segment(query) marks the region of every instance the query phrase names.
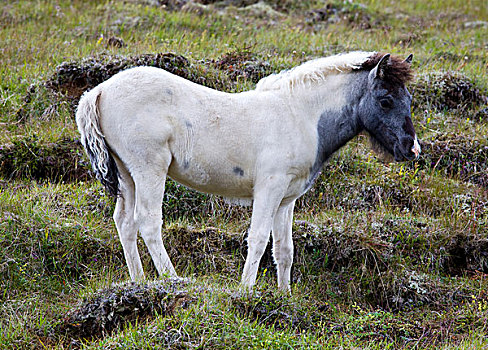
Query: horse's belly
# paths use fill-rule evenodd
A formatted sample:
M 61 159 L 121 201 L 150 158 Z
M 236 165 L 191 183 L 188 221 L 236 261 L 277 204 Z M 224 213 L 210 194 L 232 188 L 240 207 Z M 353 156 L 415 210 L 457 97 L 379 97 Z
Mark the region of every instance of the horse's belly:
M 195 164 L 185 166 L 185 164 L 182 165 L 172 164 L 169 169 L 168 176 L 174 180 L 186 186 L 201 192 L 219 195 L 230 198 L 236 198 L 251 199 L 253 195 L 253 183 L 250 176 L 245 174 L 244 170 L 238 167 L 235 167 L 227 171 L 220 171 L 216 169 L 206 169 L 202 166 Z

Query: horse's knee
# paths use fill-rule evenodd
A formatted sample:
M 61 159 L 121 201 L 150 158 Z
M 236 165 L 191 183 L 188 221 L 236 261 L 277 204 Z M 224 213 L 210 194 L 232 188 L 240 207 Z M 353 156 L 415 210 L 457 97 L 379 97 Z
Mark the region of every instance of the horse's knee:
M 293 262 L 293 250 L 289 248 L 282 248 L 279 254 L 275 254 L 275 260 L 278 265 L 281 265 L 285 267 L 290 266 Z
M 134 215 L 134 221 L 142 237 L 146 243 L 150 243 L 153 241 L 157 240 L 157 235 L 160 234 L 161 227 L 162 221 L 161 215 L 157 215 L 147 210 L 139 209 L 136 208 Z
M 135 221 L 143 238 L 146 239 L 147 236 L 149 239 L 153 232 L 158 231 L 159 231 L 162 223 L 162 221 L 160 218 L 156 218 L 151 216 L 139 216 L 135 215 Z
M 249 237 L 248 238 L 248 248 L 249 252 L 254 254 L 258 256 L 262 256 L 263 255 L 266 248 L 268 242 L 268 238 L 267 237 L 255 236 L 251 236 Z

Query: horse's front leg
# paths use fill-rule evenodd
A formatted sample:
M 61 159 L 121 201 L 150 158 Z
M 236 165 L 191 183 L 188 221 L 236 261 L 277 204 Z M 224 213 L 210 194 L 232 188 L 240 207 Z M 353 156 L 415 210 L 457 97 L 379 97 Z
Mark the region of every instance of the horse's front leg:
M 293 261 L 293 248 L 292 231 L 293 213 L 295 201 L 281 206 L 280 206 L 275 216 L 272 232 L 273 232 L 273 253 L 275 262 L 277 266 L 278 280 L 278 287 L 283 290 L 290 291 L 291 269 Z
M 289 182 L 286 176 L 276 176 L 272 175 L 256 184 L 254 191 L 254 197 L 251 224 L 248 236 L 248 249 L 247 256 L 243 271 L 241 284 L 250 289 L 255 283 L 260 260 L 266 248 L 276 212 L 283 198 Z

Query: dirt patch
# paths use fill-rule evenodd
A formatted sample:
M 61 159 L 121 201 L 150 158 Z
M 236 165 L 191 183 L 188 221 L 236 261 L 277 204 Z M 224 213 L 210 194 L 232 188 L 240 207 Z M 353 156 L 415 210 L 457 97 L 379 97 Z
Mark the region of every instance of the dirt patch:
M 413 108 L 420 111 L 425 110 L 436 109 L 440 111 L 451 111 L 462 112 L 479 108 L 488 103 L 488 99 L 487 92 L 480 88 L 475 81 L 460 73 L 449 72 L 436 72 L 420 75 L 414 83 L 410 84 L 411 91 L 414 97 L 413 102 Z
M 191 299 L 188 295 L 182 282 L 178 280 L 168 280 L 142 284 L 134 283 L 116 286 L 99 291 L 89 298 L 84 300 L 64 317 L 59 325 L 51 332 L 53 338 L 68 339 L 72 346 L 81 346 L 80 340 L 87 339 L 96 339 L 112 333 L 128 323 L 141 322 L 157 315 L 171 316 L 176 308 L 185 307 Z
M 108 38 L 106 44 L 107 47 L 112 47 L 119 48 L 126 47 L 127 45 L 123 39 L 118 37 L 112 36 Z
M 61 139 L 54 143 L 42 144 L 36 137 L 26 137 L 15 140 L 10 145 L 0 146 L 0 176 L 9 179 L 20 179 L 25 178 L 39 180 L 47 180 L 53 182 L 58 182 L 85 181 L 91 178 L 89 171 L 90 167 L 86 160 L 82 146 L 78 140 L 70 139 Z

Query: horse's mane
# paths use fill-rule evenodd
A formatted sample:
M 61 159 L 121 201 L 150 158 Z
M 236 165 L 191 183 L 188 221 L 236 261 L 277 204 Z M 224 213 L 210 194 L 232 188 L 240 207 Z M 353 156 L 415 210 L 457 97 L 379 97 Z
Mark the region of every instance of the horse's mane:
M 362 70 L 372 70 L 384 55 L 384 53 L 356 51 L 312 60 L 304 63 L 294 68 L 280 72 L 261 79 L 257 84 L 256 89 L 261 91 L 272 90 L 287 89 L 292 90 L 297 87 L 302 86 L 309 86 L 322 81 L 329 75 Z M 385 76 L 393 84 L 404 84 L 412 79 L 413 75 L 409 63 L 398 57 L 390 55 L 390 59 Z

